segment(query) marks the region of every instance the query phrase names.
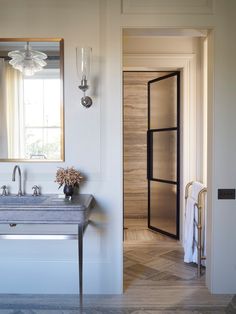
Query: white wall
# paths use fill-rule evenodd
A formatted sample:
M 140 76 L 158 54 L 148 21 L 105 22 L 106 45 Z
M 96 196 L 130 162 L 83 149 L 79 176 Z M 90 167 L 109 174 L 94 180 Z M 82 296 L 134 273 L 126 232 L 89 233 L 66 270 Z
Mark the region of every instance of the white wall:
M 214 80 L 213 109 L 212 118 L 213 122 L 212 129 L 213 134 L 212 153 L 212 160 L 208 160 L 211 167 L 213 175 L 209 174 L 212 188 L 211 192 L 212 202 L 211 220 L 212 218 L 211 251 L 211 290 L 217 293 L 227 292 L 236 293 L 236 252 L 235 248 L 236 230 L 235 226 L 236 218 L 236 200 L 231 200 L 227 201 L 217 200 L 217 189 L 224 187 L 235 188 L 236 184 L 236 167 L 235 163 L 236 157 L 236 149 L 235 140 L 236 126 L 235 121 L 236 111 L 235 98 L 236 100 L 235 77 L 236 61 L 235 57 L 236 53 L 235 31 L 236 27 L 236 2 L 233 0 L 228 1 L 216 1 L 216 25 L 214 35 L 214 53 L 213 58 Z
M 65 163 L 32 164 L 26 163 L 19 163 L 24 172 L 26 180 L 26 192 L 31 193 L 31 186 L 38 183 L 42 188 L 42 193 L 58 193 L 57 185 L 54 181 L 55 173 L 58 166 L 74 166 L 81 170 L 88 179 L 81 187 L 81 193 L 90 193 L 95 196 L 97 204 L 92 217 L 93 222 L 86 231 L 84 242 L 84 287 L 85 293 L 120 293 L 122 289 L 122 217 L 121 170 L 121 131 L 119 98 L 113 99 L 112 88 L 119 85 L 119 79 L 111 77 L 111 66 L 114 62 L 114 57 L 110 51 L 111 47 L 106 45 L 106 11 L 101 0 L 43 0 L 39 1 L 35 0 L 0 0 L 0 37 L 37 37 L 41 38 L 60 37 L 64 38 L 65 54 Z M 0 293 L 74 293 L 78 292 L 77 259 L 77 246 L 76 241 L 0 241 Z M 87 110 L 80 105 L 81 94 L 78 89 L 79 82 L 76 76 L 75 63 L 75 47 L 83 45 L 91 46 L 93 50 L 93 81 L 97 82 L 93 89 L 94 106 Z M 0 162 L 0 184 L 8 184 L 14 194 L 17 190 L 16 183 L 11 181 L 11 174 L 15 163 L 4 163 Z M 76 232 L 76 228 L 50 226 L 50 230 L 59 230 Z M 32 227 L 24 226 L 17 226 L 16 230 L 27 232 Z M 32 229 L 39 232 L 46 232 L 47 228 L 38 226 Z M 9 227 L 0 226 L 0 232 Z M 116 66 L 119 70 L 119 61 Z

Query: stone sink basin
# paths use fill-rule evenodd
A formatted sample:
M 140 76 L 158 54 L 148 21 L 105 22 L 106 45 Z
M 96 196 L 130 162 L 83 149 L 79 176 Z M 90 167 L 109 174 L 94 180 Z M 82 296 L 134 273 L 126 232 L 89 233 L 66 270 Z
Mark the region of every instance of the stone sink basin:
M 37 196 L 28 195 L 20 196 L 21 197 L 17 196 L 10 195 L 12 196 L 4 196 L 0 197 L 0 207 L 4 206 L 5 207 L 9 207 L 17 205 L 37 205 L 47 201 L 50 196 L 41 196 L 43 195 Z
M 81 194 L 72 198 L 71 200 L 67 199 L 56 194 L 48 194 L 46 195 L 34 196 L 30 195 L 18 196 L 0 196 L 0 224 L 35 223 L 52 224 L 78 224 L 86 222 L 90 213 L 90 211 L 93 206 L 93 199 L 92 195 L 85 194 Z

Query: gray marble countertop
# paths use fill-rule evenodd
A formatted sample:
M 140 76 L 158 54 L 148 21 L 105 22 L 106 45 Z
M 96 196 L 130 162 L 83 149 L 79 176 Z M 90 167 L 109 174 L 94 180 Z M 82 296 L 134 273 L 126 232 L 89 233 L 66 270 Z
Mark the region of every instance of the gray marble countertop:
M 10 196 L 0 197 L 0 224 L 87 224 L 94 202 L 93 196 L 88 194 L 81 194 L 72 198 L 71 200 L 63 198 L 56 194 L 46 194 L 35 197 L 28 195 L 20 197 L 14 196 Z

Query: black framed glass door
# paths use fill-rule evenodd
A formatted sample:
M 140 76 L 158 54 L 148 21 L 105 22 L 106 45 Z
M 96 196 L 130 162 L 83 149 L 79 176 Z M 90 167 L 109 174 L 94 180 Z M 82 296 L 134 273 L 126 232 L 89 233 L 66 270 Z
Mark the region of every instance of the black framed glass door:
M 152 229 L 175 238 L 179 239 L 179 175 L 180 142 L 179 138 L 180 110 L 180 72 L 174 72 L 148 82 L 148 120 L 147 143 L 147 166 L 148 188 L 148 227 Z

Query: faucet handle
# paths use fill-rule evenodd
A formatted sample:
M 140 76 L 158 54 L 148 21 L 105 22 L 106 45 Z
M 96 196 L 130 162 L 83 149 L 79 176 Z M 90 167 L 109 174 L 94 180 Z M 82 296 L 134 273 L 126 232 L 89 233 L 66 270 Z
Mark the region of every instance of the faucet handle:
M 7 191 L 7 187 L 8 186 L 4 185 L 1 187 L 2 191 L 2 196 L 7 196 L 8 195 Z
M 32 196 L 39 196 L 40 194 L 39 190 L 39 186 L 35 185 L 32 187 L 33 192 Z

